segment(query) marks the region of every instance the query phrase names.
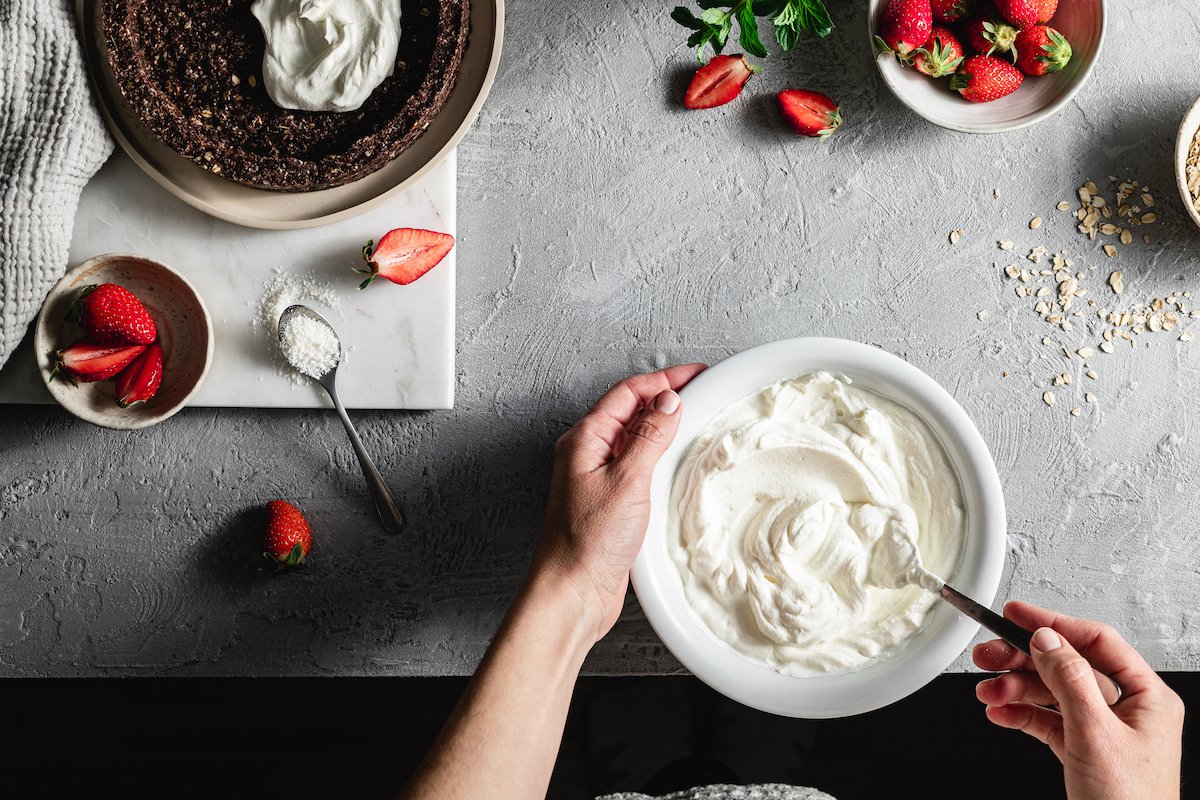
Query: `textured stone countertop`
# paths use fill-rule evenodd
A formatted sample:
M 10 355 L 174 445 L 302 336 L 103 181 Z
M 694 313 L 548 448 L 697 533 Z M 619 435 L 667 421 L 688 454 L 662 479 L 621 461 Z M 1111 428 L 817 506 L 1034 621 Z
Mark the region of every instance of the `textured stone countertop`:
M 902 356 L 940 381 L 972 415 L 994 455 L 1006 492 L 1011 549 L 1001 593 L 1115 623 L 1160 669 L 1200 669 L 1200 546 L 1194 494 L 1200 449 L 1200 341 L 1182 343 L 1175 332 L 1144 335 L 1152 346 L 1095 356 L 1093 383 L 1040 339 L 1095 345 L 1099 337 L 1052 330 L 1001 273 L 1015 255 L 997 251 L 996 239 L 1068 250 L 1088 273 L 1089 296 L 1114 301 L 1103 280 L 1115 265 L 1124 272 L 1124 303 L 1200 288 L 1196 257 L 1200 234 L 1186 217 L 1172 180 L 1175 127 L 1200 90 L 1193 64 L 1200 31 L 1194 0 L 1112 3 L 1106 53 L 1086 89 L 1062 113 L 1029 131 L 973 137 L 932 127 L 900 106 L 881 83 L 867 53 L 863 3 L 831 3 L 839 27 L 832 37 L 771 60 L 738 102 L 716 111 L 686 112 L 677 104 L 693 61 L 663 4 L 511 1 L 504 58 L 493 95 L 459 152 L 458 408 L 449 412 L 355 414 L 363 438 L 411 516 L 411 531 L 396 539 L 379 530 L 342 428 L 333 413 L 187 410 L 169 423 L 132 436 L 97 430 L 51 407 L 0 407 L 0 675 L 439 675 L 471 672 L 525 570 L 540 520 L 555 439 L 609 383 L 629 373 L 693 359 L 715 361 L 746 347 L 782 337 L 819 333 L 864 341 Z M 1055 207 L 1089 177 L 1106 186 L 1109 174 L 1148 181 L 1158 201 L 1152 245 L 1136 241 L 1111 261 Z M 251 574 L 253 526 L 262 503 L 276 496 L 296 499 L 321 537 L 310 572 L 268 581 Z M 631 601 L 615 631 L 597 647 L 587 667 L 595 673 L 665 673 L 679 670 Z M 776 117 L 773 93 L 789 84 L 823 90 L 841 101 L 848 122 L 828 144 L 793 137 Z M 1074 374 L 1052 410 L 1040 400 L 1050 378 L 1064 369 Z M 1026 227 L 1035 213 L 1047 220 L 1036 233 Z M 966 233 L 953 248 L 946 235 L 957 227 Z M 1082 402 L 1085 381 L 1099 403 Z

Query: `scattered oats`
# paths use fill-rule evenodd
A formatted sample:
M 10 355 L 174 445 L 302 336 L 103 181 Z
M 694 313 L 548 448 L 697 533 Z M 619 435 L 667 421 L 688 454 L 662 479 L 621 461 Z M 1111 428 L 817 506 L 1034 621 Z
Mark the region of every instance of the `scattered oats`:
M 1060 211 L 1066 211 L 1070 209 L 1070 203 L 1067 201 L 1062 201 L 1057 204 L 1056 208 Z
M 1108 279 L 1108 283 L 1114 293 L 1120 295 L 1123 291 L 1124 287 L 1123 282 L 1123 275 L 1121 271 L 1117 270 L 1111 273 Z
M 1042 339 L 1042 344 L 1048 346 L 1053 344 L 1053 342 L 1050 337 L 1047 336 Z
M 235 74 L 231 76 L 231 80 L 232 84 L 236 86 L 240 84 L 240 79 L 238 75 Z
M 976 313 L 979 320 L 983 320 L 987 315 L 987 309 L 982 309 Z
M 1097 380 L 1098 376 L 1097 371 L 1090 369 L 1085 373 L 1088 378 L 1092 380 Z
M 998 240 L 997 245 L 999 249 L 1007 251 L 1012 250 L 1014 246 L 1014 242 L 1010 240 Z
M 964 229 L 953 229 L 949 234 L 949 240 L 952 245 L 957 244 L 964 233 Z
M 1034 216 L 1029 223 L 1029 228 L 1032 230 L 1037 230 L 1041 226 L 1043 219 L 1039 216 Z
M 1097 399 L 1096 395 L 1091 392 L 1086 392 L 1084 396 L 1086 402 L 1090 404 L 1097 404 Z
M 999 188 L 995 188 L 994 187 L 993 192 L 994 199 L 1000 199 L 1001 195 L 1000 189 Z
M 1071 415 L 1077 417 L 1081 415 L 1081 408 L 1075 406 L 1070 412 Z
M 1052 291 L 1051 287 L 1047 286 L 1043 286 L 1037 290 L 1036 295 L 1039 298 L 1045 297 L 1049 295 Z
M 1142 224 L 1150 224 L 1154 223 L 1157 219 L 1157 214 L 1153 212 L 1149 212 L 1141 216 L 1140 220 Z
M 1104 352 L 1110 354 L 1114 352 L 1115 348 L 1111 341 L 1104 341 L 1099 345 L 1099 349 Z
M 1049 407 L 1053 407 L 1055 403 L 1055 396 L 1051 391 L 1047 390 L 1043 392 L 1042 399 L 1045 404 Z
M 1077 355 L 1082 358 L 1089 358 L 1095 354 L 1095 350 L 1090 347 L 1085 346 L 1080 348 L 1076 351 Z
M 1183 331 L 1179 336 L 1179 341 L 1187 342 L 1192 340 L 1193 336 L 1192 331 Z
M 1110 244 L 1106 244 L 1103 246 L 1103 250 L 1108 257 L 1115 257 L 1117 253 L 1116 247 Z
M 1130 245 L 1132 242 L 1132 232 L 1127 228 L 1123 228 L 1120 233 L 1120 240 L 1123 245 Z
M 257 84 L 256 77 L 252 74 L 248 76 L 247 81 L 248 85 L 253 89 Z

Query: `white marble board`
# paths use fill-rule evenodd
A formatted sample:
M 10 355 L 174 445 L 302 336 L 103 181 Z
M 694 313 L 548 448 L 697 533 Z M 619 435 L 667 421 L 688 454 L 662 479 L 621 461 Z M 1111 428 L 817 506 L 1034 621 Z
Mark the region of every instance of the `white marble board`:
M 456 161 L 454 153 L 407 191 L 357 217 L 315 228 L 285 231 L 251 229 L 214 219 L 178 200 L 148 177 L 123 153 L 118 150 L 83 191 L 71 242 L 69 263 L 72 267 L 97 254 L 125 251 L 160 260 L 184 273 L 198 287 L 215 325 L 215 355 L 208 377 L 190 405 L 229 407 L 327 407 L 329 402 L 320 388 L 308 382 L 297 383 L 281 373 L 272 359 L 265 332 L 252 327 L 260 300 L 278 268 L 333 286 L 341 297 L 338 309 L 317 307 L 336 326 L 347 352 L 338 376 L 340 394 L 346 407 L 368 409 L 440 409 L 454 405 L 455 249 L 436 268 L 408 287 L 380 280 L 361 293 L 358 289 L 361 245 L 395 227 L 420 227 L 456 234 Z M 28 337 L 0 373 L 0 403 L 52 403 L 37 371 Z

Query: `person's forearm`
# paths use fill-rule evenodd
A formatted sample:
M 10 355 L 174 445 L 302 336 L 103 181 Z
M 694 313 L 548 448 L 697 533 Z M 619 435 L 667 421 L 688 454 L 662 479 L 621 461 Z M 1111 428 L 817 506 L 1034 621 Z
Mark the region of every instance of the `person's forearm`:
M 474 800 L 478 798 L 544 798 L 558 750 L 575 680 L 595 635 L 596 621 L 570 581 L 551 575 L 532 579 L 515 602 L 465 694 L 431 752 L 401 797 L 413 800 Z

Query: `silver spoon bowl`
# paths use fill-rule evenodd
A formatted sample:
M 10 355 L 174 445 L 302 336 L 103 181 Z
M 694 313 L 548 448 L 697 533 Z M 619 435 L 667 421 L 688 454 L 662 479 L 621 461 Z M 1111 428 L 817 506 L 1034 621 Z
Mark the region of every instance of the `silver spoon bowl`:
M 389 533 L 399 533 L 405 525 L 405 517 L 393 499 L 381 475 L 366 451 L 337 393 L 336 384 L 337 369 L 342 357 L 340 338 L 331 324 L 315 310 L 303 305 L 292 305 L 285 309 L 279 319 L 277 328 L 280 339 L 281 350 L 286 354 L 283 344 L 283 336 L 289 322 L 298 315 L 304 315 L 316 320 L 327 327 L 338 340 L 338 358 L 330 369 L 319 377 L 309 376 L 326 390 L 347 432 L 361 467 L 382 525 Z

